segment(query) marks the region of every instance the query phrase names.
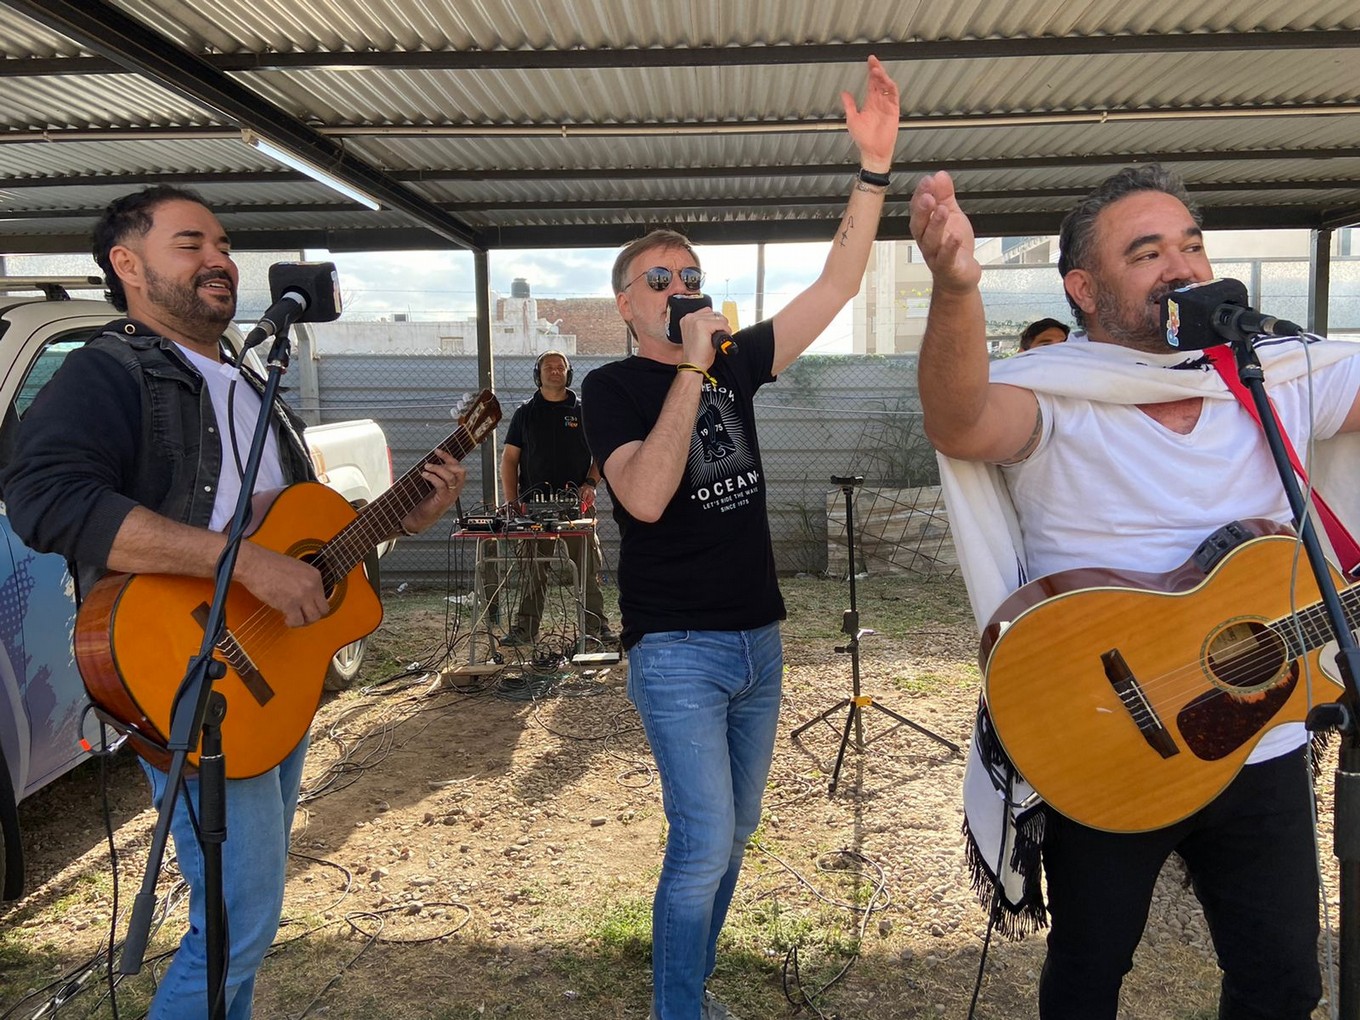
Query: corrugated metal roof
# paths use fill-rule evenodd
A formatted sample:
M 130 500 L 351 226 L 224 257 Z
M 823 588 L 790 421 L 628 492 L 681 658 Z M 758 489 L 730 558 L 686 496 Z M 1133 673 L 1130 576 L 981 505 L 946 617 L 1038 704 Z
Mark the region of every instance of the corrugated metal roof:
M 978 0 L 968 4 L 770 0 L 737 4 L 639 4 L 625 0 L 423 0 L 220 0 L 198 7 L 175 0 L 10 0 L 0 8 L 0 245 L 10 251 L 77 247 L 104 203 L 144 182 L 170 181 L 200 188 L 241 247 L 612 244 L 657 221 L 691 229 L 700 240 L 826 238 L 840 215 L 856 153 L 843 129 L 840 92 L 862 86 L 864 55 L 878 51 L 902 90 L 904 123 L 882 236 L 903 236 L 912 175 L 924 169 L 952 168 L 980 231 L 1047 232 L 1079 193 L 1122 164 L 1162 157 L 1186 177 L 1213 226 L 1333 226 L 1360 220 L 1360 11 L 1353 1 L 1224 0 L 1200 11 L 1174 1 Z M 381 198 L 385 209 L 373 214 L 243 145 L 242 127 L 282 141 Z

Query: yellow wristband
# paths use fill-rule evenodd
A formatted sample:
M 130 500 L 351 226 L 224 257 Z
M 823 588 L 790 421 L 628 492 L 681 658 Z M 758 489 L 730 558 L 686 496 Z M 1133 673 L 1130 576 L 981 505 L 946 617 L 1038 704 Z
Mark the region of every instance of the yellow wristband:
M 711 384 L 716 388 L 717 384 L 716 378 L 700 366 L 690 363 L 681 363 L 677 365 L 677 372 L 682 371 L 691 371 L 696 372 L 703 376 Z

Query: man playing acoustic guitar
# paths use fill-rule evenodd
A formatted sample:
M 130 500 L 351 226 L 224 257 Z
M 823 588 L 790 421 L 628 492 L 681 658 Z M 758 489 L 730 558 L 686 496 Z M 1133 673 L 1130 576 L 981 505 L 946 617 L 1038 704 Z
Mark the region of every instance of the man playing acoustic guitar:
M 75 565 L 79 593 L 86 594 L 104 571 L 211 578 L 225 539 L 221 530 L 233 512 L 261 400 L 257 379 L 225 357 L 222 337 L 236 310 L 238 276 L 225 230 L 200 197 L 192 192 L 160 185 L 125 197 L 110 204 L 93 231 L 93 254 L 106 279 L 112 304 L 128 315 L 68 356 L 22 420 L 17 451 L 3 481 L 11 524 L 34 549 L 59 552 Z M 226 780 L 228 836 L 223 848 L 223 883 L 231 949 L 224 1001 L 229 1020 L 250 1017 L 255 974 L 277 931 L 282 906 L 287 849 L 307 744 L 305 736 L 280 764 L 252 778 Z M 208 1015 L 203 862 L 193 824 L 181 801 L 173 814 L 172 831 L 181 872 L 190 887 L 190 925 L 150 1007 L 152 1020 L 180 1020 Z M 247 540 L 242 544 L 233 579 L 295 628 L 314 622 L 331 612 L 321 573 L 310 564 Z M 278 400 L 255 492 L 276 489 L 314 477 L 299 420 Z M 454 457 L 438 451 L 421 473 L 431 489 L 392 530 L 412 534 L 430 526 L 453 505 L 466 474 Z M 165 791 L 166 772 L 144 763 L 158 807 Z M 189 778 L 185 790 L 198 803 L 198 779 Z
M 1120 171 L 1079 202 L 1061 226 L 1059 270 L 1080 331 L 1039 357 L 989 363 L 973 231 L 945 172 L 923 178 L 912 199 L 911 228 L 935 280 L 918 374 L 927 433 L 940 453 L 951 518 L 978 624 L 999 623 L 1006 595 L 1035 578 L 1088 567 L 1093 590 L 1101 574 L 1165 574 L 1182 566 L 1205 538 L 1235 519 L 1290 523 L 1290 508 L 1260 429 L 1201 351 L 1172 351 L 1160 324 L 1160 303 L 1173 289 L 1212 278 L 1198 219 L 1179 180 L 1155 165 Z M 1122 806 L 1135 797 L 1136 769 L 1105 769 L 1107 747 L 1030 706 L 1008 732 L 996 703 L 1008 677 L 991 671 L 998 649 L 1027 623 L 1023 615 L 987 633 L 996 640 L 986 678 L 990 715 L 982 714 L 964 786 L 971 859 L 984 868 L 1014 927 L 1044 922 L 1039 863 L 1048 882 L 1048 953 L 1038 988 L 1043 1020 L 1099 1020 L 1116 1016 L 1121 985 L 1142 935 L 1158 873 L 1172 852 L 1182 856 L 1205 912 L 1223 972 L 1219 1017 L 1305 1020 L 1319 1000 L 1318 895 L 1306 730 L 1279 712 L 1240 740 L 1240 769 L 1206 791 L 1200 803 L 1156 822 L 1091 823 L 1027 802 L 1015 771 L 1046 795 L 1011 736 L 1033 731 L 1049 754 L 1069 756 L 1068 772 L 1092 783 L 1109 782 L 1105 798 Z M 1120 653 L 1141 637 L 1153 646 L 1174 643 L 1175 614 L 1191 612 L 1188 596 L 1159 595 L 1172 614 L 1163 621 L 1135 609 L 1095 625 L 1099 653 L 1082 665 L 1094 682 L 1085 716 L 1121 728 L 1152 772 L 1164 762 L 1194 762 L 1181 715 L 1162 715 L 1166 728 L 1144 738 L 1110 688 L 1202 677 L 1201 642 L 1170 649 L 1187 668 L 1159 673 Z M 1351 346 L 1295 338 L 1258 345 L 1272 399 L 1295 448 L 1360 428 L 1360 352 Z M 1042 630 L 1032 664 L 1041 683 L 1069 637 L 1091 624 L 1075 594 L 1057 623 Z M 1224 691 L 1209 687 L 1212 700 L 1233 711 L 1270 695 Z M 1217 620 L 1245 612 L 1231 589 Z M 1287 611 L 1290 583 L 1287 559 L 1276 586 Z M 1276 676 L 1293 683 L 1287 656 Z M 1068 688 L 1078 677 L 1059 673 Z

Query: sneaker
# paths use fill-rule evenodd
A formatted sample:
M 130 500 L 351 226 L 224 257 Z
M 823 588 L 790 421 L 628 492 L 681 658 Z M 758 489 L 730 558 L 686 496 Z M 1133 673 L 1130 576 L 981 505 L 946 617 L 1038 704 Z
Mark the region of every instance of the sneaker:
M 498 644 L 503 647 L 531 647 L 535 642 L 532 638 L 520 631 L 513 630 L 499 639 Z
M 618 648 L 618 636 L 614 633 L 606 628 L 588 635 L 587 640 L 587 645 L 597 645 L 602 650 L 606 651 Z
M 706 988 L 703 994 L 701 1020 L 739 1020 L 725 1005 L 718 1001 Z
M 701 1020 L 739 1020 L 725 1005 L 716 1000 L 706 988 L 703 994 L 701 1013 Z M 649 1012 L 649 1020 L 657 1020 L 657 1015 L 654 1006 Z

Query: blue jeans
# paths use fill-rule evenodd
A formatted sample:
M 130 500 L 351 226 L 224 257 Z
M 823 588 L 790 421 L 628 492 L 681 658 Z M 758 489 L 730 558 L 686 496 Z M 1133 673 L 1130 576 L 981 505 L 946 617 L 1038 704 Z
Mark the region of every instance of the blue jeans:
M 759 822 L 761 799 L 771 763 L 781 696 L 782 646 L 778 623 L 747 631 L 679 631 L 645 634 L 629 652 L 628 694 L 640 714 L 659 772 L 669 830 L 661 875 L 653 903 L 653 1007 L 658 1020 L 699 1020 L 704 983 L 714 968 L 717 940 L 734 892 L 746 843 Z
M 227 838 L 223 846 L 223 887 L 230 951 L 226 993 L 227 1020 L 249 1020 L 256 972 L 277 933 L 283 900 L 288 843 L 309 739 L 305 738 L 280 765 L 256 778 L 226 781 Z M 189 926 L 154 998 L 147 1020 L 186 1020 L 208 1016 L 203 854 L 181 797 L 172 816 L 171 827 L 179 868 L 190 889 Z M 154 807 L 161 809 L 168 774 L 142 762 L 150 780 Z M 199 782 L 196 774 L 184 783 L 198 813 Z

